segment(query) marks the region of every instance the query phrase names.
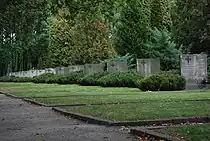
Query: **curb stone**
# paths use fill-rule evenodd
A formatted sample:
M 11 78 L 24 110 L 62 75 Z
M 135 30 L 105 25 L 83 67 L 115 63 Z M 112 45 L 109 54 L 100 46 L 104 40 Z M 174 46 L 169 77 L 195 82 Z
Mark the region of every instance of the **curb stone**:
M 60 108 L 55 108 L 55 107 L 51 109 L 62 114 L 66 116 L 70 116 L 70 117 L 78 119 L 89 123 L 98 124 L 113 126 L 146 126 L 153 125 L 157 126 L 158 125 L 171 124 L 175 125 L 173 124 L 191 123 L 207 123 L 210 121 L 210 117 L 196 117 L 178 118 L 173 119 L 157 120 L 149 120 L 131 121 L 114 121 L 106 120 L 90 116 L 87 116 L 82 114 L 71 112 L 65 110 Z
M 101 118 L 97 118 L 90 116 L 86 116 L 78 113 L 70 112 L 67 111 L 63 109 L 59 108 L 52 108 L 53 111 L 57 112 L 66 116 L 71 116 L 69 117 L 75 118 L 88 123 L 93 124 L 106 125 L 110 125 L 112 121 L 100 119 Z
M 48 105 L 38 102 L 34 100 L 28 99 L 23 98 L 22 100 L 32 104 L 45 107 L 50 107 Z
M 153 138 L 157 140 L 170 141 L 185 141 L 175 137 L 171 137 L 171 136 L 165 134 L 161 134 L 156 132 L 145 129 L 130 129 L 130 133 L 134 135 L 141 136 L 139 137 L 143 136 L 146 137 L 144 136 L 151 138 Z
M 47 107 L 57 107 L 72 106 L 72 107 L 77 106 L 94 106 L 111 105 L 128 104 L 137 104 L 143 102 L 141 103 L 156 102 L 180 102 L 187 101 L 191 102 L 196 101 L 210 101 L 210 99 L 206 99 L 194 100 L 184 100 L 178 101 L 180 100 L 168 101 L 163 101 L 159 100 L 151 101 L 138 101 L 122 102 L 115 102 L 99 103 L 94 103 L 90 104 L 86 103 L 76 104 L 46 104 L 36 101 L 32 99 L 28 99 L 31 98 L 40 98 L 38 97 L 24 97 L 16 96 L 12 94 L 1 92 L 0 93 L 1 94 L 3 94 L 10 97 L 24 100 L 24 101 L 37 105 Z M 46 97 L 44 98 L 48 98 L 50 97 Z
M 64 110 L 60 108 L 56 108 L 56 107 L 69 106 L 67 105 L 48 105 L 38 102 L 34 100 L 21 98 L 13 95 L 12 94 L 2 93 L 5 94 L 7 96 L 14 98 L 20 99 L 27 102 L 40 106 L 49 107 L 55 107 L 51 109 L 53 110 L 60 113 L 86 122 L 96 124 L 106 125 L 113 126 L 144 126 L 155 125 L 155 126 L 167 124 L 171 124 L 173 125 L 185 123 L 206 123 L 210 122 L 210 118 L 209 116 L 203 117 L 193 117 L 177 118 L 173 119 L 155 120 L 149 120 L 131 121 L 111 121 L 93 117 L 91 116 L 86 116 L 78 113 L 70 112 Z M 77 104 L 76 106 L 80 105 L 87 106 L 89 105 L 87 104 Z M 73 106 L 72 104 L 71 106 Z

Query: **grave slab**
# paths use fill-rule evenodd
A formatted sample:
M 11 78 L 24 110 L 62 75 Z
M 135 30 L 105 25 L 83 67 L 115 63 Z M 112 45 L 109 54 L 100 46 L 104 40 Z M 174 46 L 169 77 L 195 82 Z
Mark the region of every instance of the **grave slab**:
M 160 60 L 158 59 L 137 59 L 137 71 L 140 75 L 144 76 L 148 76 L 152 75 L 156 73 L 159 73 L 160 71 Z
M 117 61 L 108 61 L 107 64 L 107 71 L 110 72 L 127 72 L 128 71 L 128 67 L 127 62 L 123 61 L 119 61 L 121 60 Z
M 181 72 L 182 76 L 184 76 L 186 80 L 186 89 L 198 89 L 198 83 L 204 79 L 207 79 L 208 75 L 207 70 L 208 64 L 207 59 L 207 55 L 205 54 L 183 54 L 185 55 L 181 55 Z
M 97 64 L 86 64 L 84 65 L 85 73 L 85 74 L 89 75 L 101 72 L 104 72 L 105 70 L 105 65 L 106 67 L 105 63 L 101 63 Z

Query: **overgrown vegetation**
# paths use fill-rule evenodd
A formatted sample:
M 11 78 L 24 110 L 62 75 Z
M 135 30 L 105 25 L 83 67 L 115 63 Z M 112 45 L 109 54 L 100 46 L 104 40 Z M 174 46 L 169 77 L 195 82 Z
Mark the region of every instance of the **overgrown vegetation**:
M 35 83 L 46 83 L 67 84 L 79 84 L 85 86 L 92 86 L 113 87 L 125 87 L 138 88 L 143 91 L 170 91 L 181 90 L 185 89 L 185 86 L 186 82 L 183 76 L 179 75 L 179 73 L 175 70 L 171 70 L 173 71 L 163 72 L 147 77 L 144 78 L 138 74 L 134 72 L 125 72 L 107 73 L 109 72 L 98 73 L 90 75 L 86 75 L 82 72 L 74 72 L 67 74 L 52 74 L 48 73 L 37 76 L 33 78 L 9 77 L 0 77 L 0 82 L 31 82 L 31 81 Z
M 194 0 L 190 1 L 182 0 L 177 1 L 171 0 L 111 0 L 107 1 L 101 0 L 96 1 L 88 0 L 81 1 L 71 0 L 24 0 L 20 1 L 16 0 L 3 0 L 0 9 L 0 75 L 4 75 L 8 72 L 12 72 L 33 69 L 39 69 L 47 67 L 51 67 L 66 66 L 74 64 L 94 63 L 114 58 L 117 54 L 121 56 L 125 56 L 129 53 L 135 58 L 150 58 L 159 57 L 161 60 L 161 66 L 162 70 L 178 69 L 178 54 L 183 53 L 198 53 L 205 52 L 209 53 L 210 32 L 209 27 L 209 10 L 210 4 L 209 0 L 204 0 L 198 1 Z

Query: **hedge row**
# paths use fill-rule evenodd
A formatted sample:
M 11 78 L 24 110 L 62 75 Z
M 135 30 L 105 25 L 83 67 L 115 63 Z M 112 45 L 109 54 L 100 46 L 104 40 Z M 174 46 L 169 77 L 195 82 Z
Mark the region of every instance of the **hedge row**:
M 76 72 L 68 74 L 62 75 L 48 74 L 50 73 L 40 75 L 33 78 L 29 78 L 9 77 L 0 77 L 0 82 L 26 82 L 43 83 L 47 83 L 68 84 L 78 84 L 84 86 L 93 86 L 114 87 L 129 87 L 138 88 L 143 91 L 170 91 L 181 90 L 185 89 L 186 82 L 184 78 L 180 75 L 177 73 L 172 72 L 174 71 L 170 71 L 168 72 L 163 72 L 147 77 L 144 78 L 138 74 L 133 72 L 108 73 L 107 72 L 92 74 L 94 75 L 84 75 L 83 72 Z

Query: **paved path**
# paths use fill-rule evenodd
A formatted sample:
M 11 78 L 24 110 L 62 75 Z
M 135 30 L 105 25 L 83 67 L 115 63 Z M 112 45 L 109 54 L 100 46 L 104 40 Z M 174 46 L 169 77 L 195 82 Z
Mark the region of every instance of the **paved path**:
M 123 131 L 118 128 L 108 127 L 88 124 L 72 119 L 65 117 L 54 112 L 49 108 L 41 107 L 30 104 L 17 99 L 13 99 L 1 94 L 0 95 L 0 141 L 135 141 L 135 137 L 131 135 L 126 131 Z

